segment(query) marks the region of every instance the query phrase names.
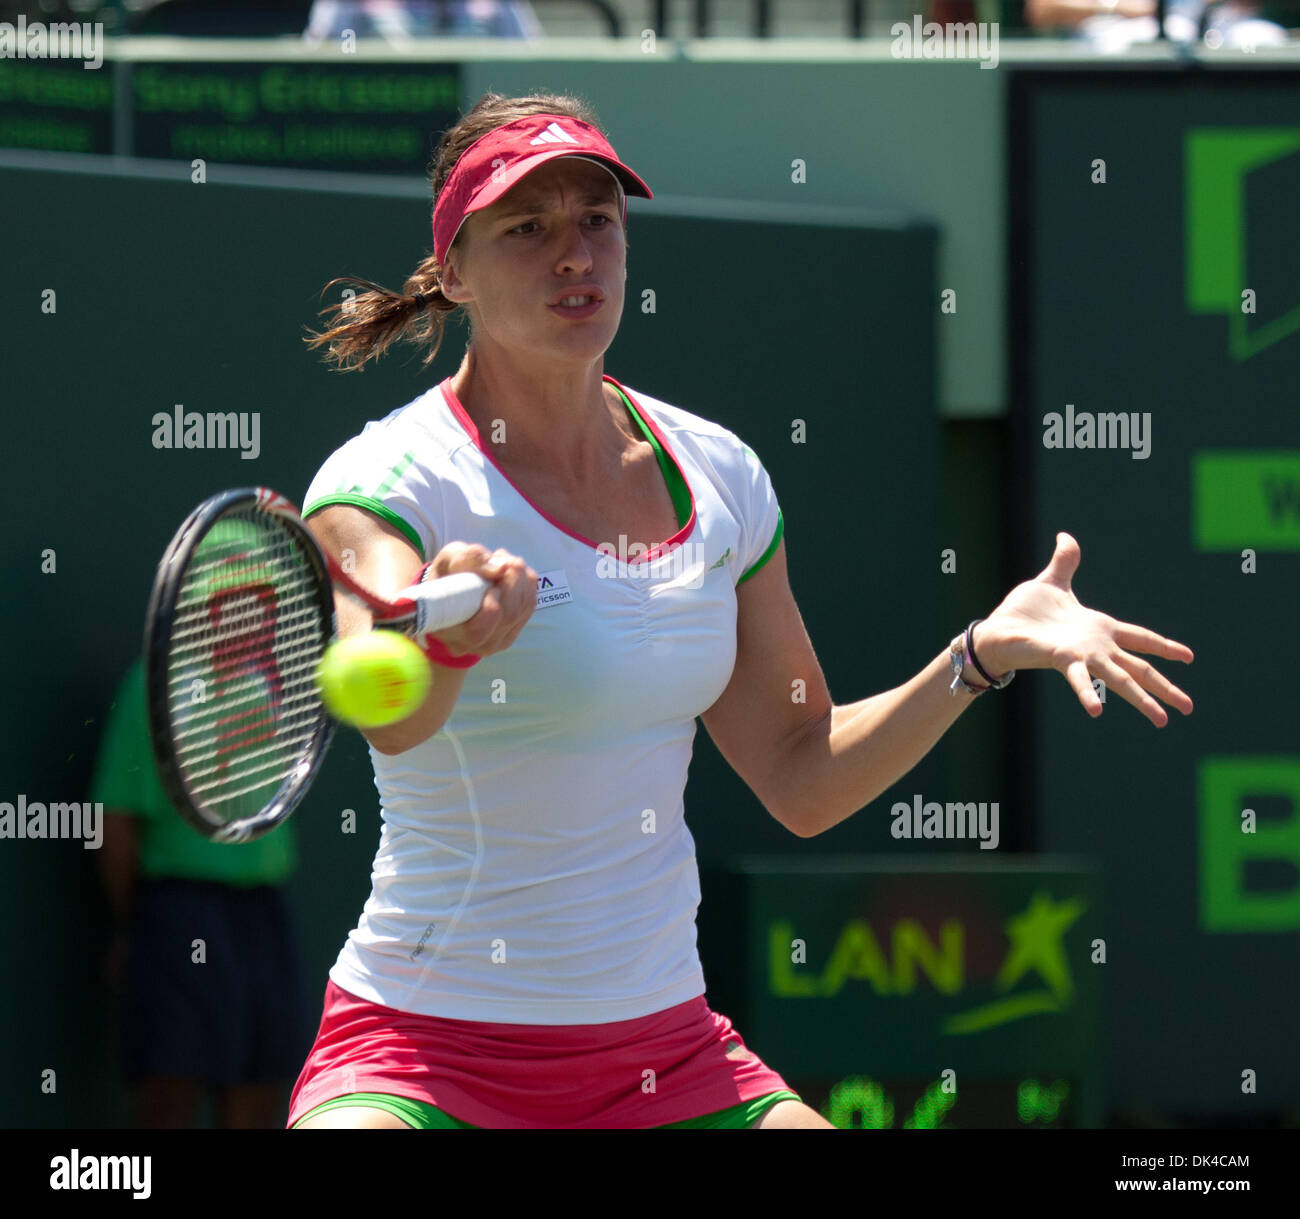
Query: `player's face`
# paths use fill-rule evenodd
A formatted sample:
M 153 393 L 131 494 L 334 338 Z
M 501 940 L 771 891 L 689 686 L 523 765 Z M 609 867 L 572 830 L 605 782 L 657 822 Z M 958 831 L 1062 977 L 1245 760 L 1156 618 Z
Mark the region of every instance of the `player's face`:
M 532 352 L 546 358 L 590 362 L 602 356 L 615 337 L 624 302 L 626 247 L 616 185 L 609 173 L 593 163 L 564 156 L 547 163 L 521 181 L 491 207 L 471 215 L 462 230 L 462 245 L 449 256 L 443 292 L 472 311 L 476 345 Z M 572 308 L 550 303 L 574 289 L 573 295 L 595 294 L 599 299 L 584 307 Z

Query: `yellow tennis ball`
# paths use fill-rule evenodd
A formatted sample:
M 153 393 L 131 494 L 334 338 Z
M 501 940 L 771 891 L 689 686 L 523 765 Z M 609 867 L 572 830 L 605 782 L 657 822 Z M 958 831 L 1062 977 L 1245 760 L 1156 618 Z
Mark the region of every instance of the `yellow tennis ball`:
M 381 629 L 335 641 L 325 652 L 317 671 L 317 686 L 326 707 L 335 718 L 359 728 L 376 728 L 397 722 L 412 714 L 422 703 L 432 681 L 429 661 L 419 647 L 407 637 L 394 631 Z

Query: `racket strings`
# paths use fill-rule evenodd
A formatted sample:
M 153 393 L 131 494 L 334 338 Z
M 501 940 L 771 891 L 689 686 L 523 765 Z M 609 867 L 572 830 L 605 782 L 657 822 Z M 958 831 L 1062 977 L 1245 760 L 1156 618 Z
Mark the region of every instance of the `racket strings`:
M 329 639 L 329 621 L 322 609 L 315 570 L 296 538 L 274 517 L 249 506 L 224 514 L 205 536 L 183 574 L 177 597 L 167 668 L 168 696 L 173 746 L 183 780 L 195 800 L 227 823 L 257 813 L 284 783 L 294 777 L 321 722 L 322 708 L 315 682 L 316 667 Z
M 174 732 L 173 739 L 177 748 L 184 752 L 192 760 L 186 774 L 196 785 L 207 775 L 225 773 L 220 767 L 213 767 L 206 771 L 200 769 L 199 759 L 216 732 L 229 737 L 231 724 L 246 720 L 246 727 L 251 731 L 259 722 L 253 709 L 260 694 L 251 682 L 242 701 L 251 710 L 237 713 L 233 720 L 229 713 L 205 722 L 192 722 L 185 728 Z M 280 738 L 298 728 L 310 729 L 319 703 L 305 693 L 298 693 L 280 701 L 277 709 Z M 240 696 L 227 690 L 225 701 L 230 706 L 239 705 Z

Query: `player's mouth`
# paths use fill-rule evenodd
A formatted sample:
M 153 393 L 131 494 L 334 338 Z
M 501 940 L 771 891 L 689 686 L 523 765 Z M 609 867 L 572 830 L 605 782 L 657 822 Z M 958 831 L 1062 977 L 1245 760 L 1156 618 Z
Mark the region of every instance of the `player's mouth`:
M 598 290 L 579 290 L 562 293 L 551 300 L 548 307 L 554 312 L 567 319 L 578 320 L 592 316 L 603 305 L 603 296 Z

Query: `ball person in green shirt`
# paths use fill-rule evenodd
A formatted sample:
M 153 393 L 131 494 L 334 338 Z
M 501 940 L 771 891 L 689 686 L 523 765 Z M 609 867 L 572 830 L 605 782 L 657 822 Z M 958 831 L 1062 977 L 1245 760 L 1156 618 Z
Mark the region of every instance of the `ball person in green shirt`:
M 109 712 L 94 775 L 91 799 L 105 807 L 101 868 L 113 924 L 106 974 L 119 1000 L 123 1076 L 132 1093 L 132 1126 L 149 1129 L 194 1127 L 206 1092 L 211 1099 L 213 1124 L 224 1128 L 277 1128 L 282 1126 L 288 1091 L 312 1038 L 311 1015 L 303 1000 L 297 935 L 284 887 L 297 862 L 291 822 L 253 842 L 234 846 L 207 841 L 178 816 L 161 790 L 150 745 L 142 660 L 135 660 L 125 675 Z

